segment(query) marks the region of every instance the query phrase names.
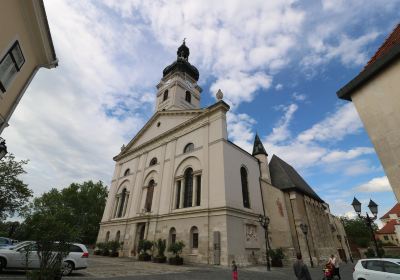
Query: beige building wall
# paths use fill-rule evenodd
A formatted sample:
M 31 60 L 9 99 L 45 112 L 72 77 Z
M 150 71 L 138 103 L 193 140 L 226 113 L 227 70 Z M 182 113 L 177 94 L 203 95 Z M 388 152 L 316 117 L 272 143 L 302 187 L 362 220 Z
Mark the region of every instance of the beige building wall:
M 56 67 L 58 62 L 55 53 L 42 0 L 4 0 L 1 2 L 0 17 L 0 24 L 1 28 L 0 37 L 0 61 L 3 59 L 13 45 L 18 42 L 25 60 L 25 62 L 17 73 L 4 93 L 0 92 L 0 134 L 7 125 L 10 118 L 26 89 L 40 67 L 44 67 L 49 69 Z
M 400 59 L 396 60 L 367 83 L 351 95 L 352 100 L 368 133 L 381 162 L 398 201 L 400 201 L 400 131 L 399 127 L 400 121 L 400 97 L 399 92 L 400 82 L 399 78 L 400 72 Z

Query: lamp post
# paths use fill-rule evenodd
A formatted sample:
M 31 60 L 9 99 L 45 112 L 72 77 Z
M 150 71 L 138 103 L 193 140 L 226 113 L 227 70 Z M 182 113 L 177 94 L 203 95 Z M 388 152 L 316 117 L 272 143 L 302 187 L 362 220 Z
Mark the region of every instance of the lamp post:
M 310 260 L 310 264 L 312 268 L 313 266 L 313 262 L 310 250 L 307 236 L 308 234 L 308 226 L 309 225 L 301 223 L 303 224 L 300 224 L 300 227 L 304 235 L 305 235 L 307 247 Z
M 270 271 L 271 269 L 269 254 L 269 242 L 268 231 L 268 227 L 270 222 L 270 218 L 264 215 L 260 214 L 258 217 L 258 219 L 261 225 L 264 229 L 266 244 L 266 251 L 267 267 L 267 271 Z
M 359 218 L 360 218 L 365 221 L 371 232 L 373 239 L 377 257 L 381 257 L 378 247 L 377 240 L 376 240 L 372 225 L 373 225 L 373 223 L 377 218 L 378 210 L 378 206 L 375 202 L 370 199 L 370 201 L 368 205 L 368 207 L 373 215 L 373 217 L 369 216 L 368 212 L 367 211 L 366 216 L 362 216 L 361 213 L 361 203 L 354 197 L 352 204 L 353 207 Z
M 0 161 L 7 153 L 7 147 L 4 139 L 0 137 Z

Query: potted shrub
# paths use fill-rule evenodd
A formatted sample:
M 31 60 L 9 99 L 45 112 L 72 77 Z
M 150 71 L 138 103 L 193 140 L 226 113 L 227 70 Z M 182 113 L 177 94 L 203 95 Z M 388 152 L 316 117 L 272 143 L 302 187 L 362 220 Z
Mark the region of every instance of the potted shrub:
M 108 256 L 110 252 L 109 253 L 110 248 L 110 244 L 109 243 L 111 242 L 106 242 L 103 244 L 102 255 L 104 256 Z
M 145 240 L 140 240 L 138 246 L 139 261 L 151 261 L 151 256 L 147 251 L 151 250 L 153 246 L 153 242 L 143 239 Z
M 157 263 L 165 263 L 166 261 L 166 257 L 164 254 L 166 247 L 166 240 L 164 239 L 158 239 L 157 242 L 154 243 L 154 247 L 155 246 L 157 250 L 157 254 L 154 258 L 153 256 L 153 261 Z
M 117 257 L 119 256 L 119 252 L 117 251 L 120 249 L 121 245 L 119 241 L 113 241 L 109 242 L 109 248 L 111 251 L 111 252 L 110 256 L 113 257 Z
M 182 251 L 185 246 L 184 242 L 183 241 L 179 241 L 169 245 L 168 251 L 173 253 L 174 256 L 170 258 L 169 259 L 169 264 L 174 265 L 182 265 L 183 263 L 183 258 L 178 255 L 181 253 L 182 253 Z
M 96 244 L 94 251 L 94 255 L 99 255 L 101 254 L 104 243 L 102 242 L 100 242 Z
M 278 248 L 274 250 L 272 249 L 269 250 L 269 254 L 271 258 L 271 266 L 274 267 L 283 267 L 283 262 L 284 256 L 282 248 Z

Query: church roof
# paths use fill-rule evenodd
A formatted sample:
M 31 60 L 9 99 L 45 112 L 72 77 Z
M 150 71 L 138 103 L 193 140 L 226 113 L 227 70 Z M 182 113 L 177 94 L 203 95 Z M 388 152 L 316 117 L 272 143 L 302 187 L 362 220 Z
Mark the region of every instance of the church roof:
M 337 92 L 337 95 L 339 98 L 351 101 L 351 96 L 354 91 L 367 82 L 376 75 L 382 70 L 400 57 L 400 24 L 398 24 L 390 35 L 372 57 L 358 76 L 357 76 Z
M 254 142 L 252 155 L 254 156 L 259 154 L 263 154 L 268 156 L 268 155 L 258 135 L 259 134 L 256 134 Z
M 182 72 L 187 74 L 191 76 L 194 80 L 198 81 L 199 77 L 199 72 L 197 68 L 189 63 L 188 59 L 190 52 L 184 41 L 182 45 L 178 48 L 177 53 L 177 60 L 163 70 L 163 77 L 166 77 L 168 74 L 178 72 Z
M 292 190 L 300 192 L 320 202 L 324 202 L 314 191 L 295 169 L 290 165 L 274 154 L 269 164 L 272 185 L 284 191 L 292 191 Z
M 389 220 L 381 229 L 376 232 L 376 234 L 395 234 L 395 225 L 397 225 L 399 224 L 397 220 Z
M 390 214 L 396 214 L 399 218 L 400 216 L 400 203 L 395 203 L 397 204 L 379 219 L 385 219 L 390 217 Z

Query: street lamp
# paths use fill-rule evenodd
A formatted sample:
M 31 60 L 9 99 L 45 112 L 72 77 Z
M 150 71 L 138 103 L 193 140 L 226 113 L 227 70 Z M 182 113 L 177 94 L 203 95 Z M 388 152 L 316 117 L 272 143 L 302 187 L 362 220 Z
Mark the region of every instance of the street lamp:
M 368 213 L 366 213 L 366 216 L 362 216 L 361 213 L 361 203 L 354 197 L 352 204 L 353 207 L 359 218 L 360 218 L 365 221 L 371 232 L 375 246 L 376 254 L 379 257 L 381 257 L 378 247 L 377 240 L 376 240 L 372 225 L 373 225 L 373 223 L 377 218 L 378 210 L 378 206 L 375 202 L 370 199 L 370 201 L 368 205 L 368 207 L 373 215 L 373 217 L 370 217 Z
M 305 235 L 307 247 L 310 260 L 310 264 L 312 268 L 313 266 L 313 262 L 312 257 L 310 251 L 307 235 L 308 233 L 308 226 L 309 225 L 301 223 L 303 224 L 300 224 L 300 227 L 304 235 Z
M 7 147 L 4 139 L 0 137 L 0 161 L 7 153 Z
M 266 251 L 267 267 L 267 271 L 270 271 L 271 269 L 269 254 L 269 242 L 268 231 L 268 227 L 270 222 L 270 218 L 264 215 L 260 214 L 258 217 L 258 219 L 261 225 L 264 229 L 266 244 Z

